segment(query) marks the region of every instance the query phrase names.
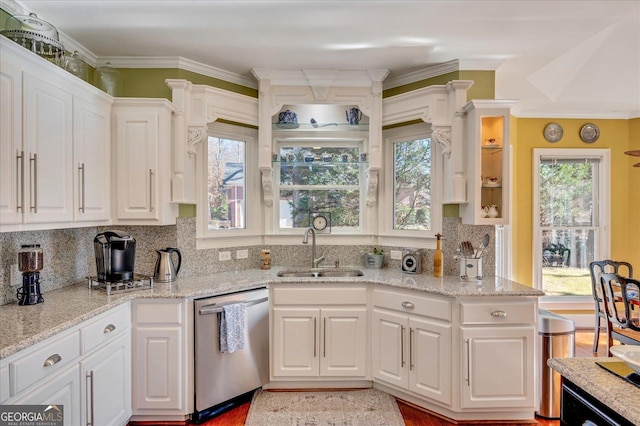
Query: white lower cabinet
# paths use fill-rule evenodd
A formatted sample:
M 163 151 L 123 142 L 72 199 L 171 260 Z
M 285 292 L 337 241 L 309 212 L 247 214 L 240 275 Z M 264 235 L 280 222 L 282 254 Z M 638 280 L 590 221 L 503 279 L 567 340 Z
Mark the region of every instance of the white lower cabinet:
M 85 398 L 84 424 L 96 425 L 123 425 L 127 423 L 131 415 L 131 364 L 130 360 L 131 352 L 131 337 L 128 333 L 99 350 L 81 362 L 81 375 L 85 382 L 86 389 Z
M 448 300 L 418 296 L 409 293 L 384 290 L 374 290 L 372 350 L 373 377 L 375 381 L 383 382 L 447 405 L 452 403 L 451 382 L 452 327 L 448 316 L 429 319 L 428 315 L 444 313 L 439 307 L 450 305 Z M 437 309 L 429 309 L 430 306 Z
M 192 324 L 193 311 L 186 300 L 155 300 L 139 300 L 134 303 L 133 314 L 133 363 L 132 367 L 133 385 L 133 418 L 148 419 L 184 420 L 193 409 L 193 368 L 192 364 L 193 336 L 188 330 L 187 324 Z
M 271 329 L 271 377 L 273 381 L 307 378 L 323 378 L 332 380 L 355 379 L 368 379 L 368 318 L 365 288 L 338 289 L 334 287 L 291 287 L 278 285 L 271 289 L 272 308 L 270 317 Z
M 58 374 L 46 381 L 40 383 L 31 390 L 23 393 L 8 403 L 12 405 L 53 405 L 58 406 L 52 410 L 55 410 L 62 406 L 64 426 L 77 426 L 83 424 L 81 418 L 81 391 L 80 368 L 78 364 L 74 364 Z

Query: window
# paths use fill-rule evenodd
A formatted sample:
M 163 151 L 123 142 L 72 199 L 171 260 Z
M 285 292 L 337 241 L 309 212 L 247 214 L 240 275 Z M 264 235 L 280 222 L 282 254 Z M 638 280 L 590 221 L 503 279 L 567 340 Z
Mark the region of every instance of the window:
M 380 201 L 382 223 L 380 229 L 381 234 L 418 238 L 433 237 L 441 228 L 442 218 L 439 185 L 436 171 L 439 166 L 436 148 L 432 141 L 428 124 L 418 124 L 389 130 L 384 132 L 384 156 L 385 160 L 384 189 Z
M 608 250 L 608 242 L 605 232 L 608 222 L 609 204 L 606 200 L 608 183 L 608 150 L 535 150 L 535 186 L 536 202 L 534 206 L 536 219 L 534 223 L 535 230 L 534 255 L 537 260 L 535 283 L 537 287 L 550 296 L 590 296 L 592 291 L 588 264 L 594 260 L 603 258 Z
M 360 154 L 363 140 L 333 138 L 322 141 L 305 141 L 301 139 L 286 139 L 277 141 L 277 149 L 280 161 L 275 170 L 275 179 L 278 196 L 278 228 L 283 231 L 309 227 L 310 212 L 330 212 L 332 233 L 360 233 L 362 221 L 362 186 L 367 162 L 360 162 Z
M 198 238 L 215 238 L 218 242 L 199 243 L 197 247 L 208 248 L 223 246 L 229 242 L 228 238 L 234 238 L 234 245 L 258 243 L 261 228 L 259 215 L 248 215 L 252 207 L 258 208 L 260 191 L 257 161 L 257 132 L 252 129 L 226 124 L 214 123 L 209 126 L 207 138 L 200 148 L 202 156 L 199 151 L 198 172 L 203 183 L 199 189 L 201 202 L 198 206 Z M 241 241 L 236 238 L 246 238 Z

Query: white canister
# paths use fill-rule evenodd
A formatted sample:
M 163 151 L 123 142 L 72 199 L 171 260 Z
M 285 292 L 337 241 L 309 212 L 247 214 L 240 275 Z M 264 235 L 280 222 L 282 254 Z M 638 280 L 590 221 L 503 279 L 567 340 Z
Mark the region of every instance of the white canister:
M 482 258 L 460 258 L 460 277 L 464 280 L 482 280 L 483 276 L 482 271 Z

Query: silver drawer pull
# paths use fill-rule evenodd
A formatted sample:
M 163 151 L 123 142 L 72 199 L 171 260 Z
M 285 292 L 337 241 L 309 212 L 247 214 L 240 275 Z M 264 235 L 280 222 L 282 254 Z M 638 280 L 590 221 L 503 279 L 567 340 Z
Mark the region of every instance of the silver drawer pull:
M 493 317 L 500 318 L 505 318 L 507 317 L 507 313 L 503 311 L 495 311 L 491 313 L 492 318 Z
M 45 367 L 53 366 L 62 360 L 61 356 L 58 354 L 54 354 L 52 355 L 46 359 L 43 365 Z
M 116 326 L 112 324 L 109 324 L 104 328 L 103 333 L 106 334 L 113 332 L 116 328 Z
M 412 302 L 404 301 L 406 302 L 402 302 L 402 307 L 408 309 L 414 309 L 415 307 L 415 306 Z

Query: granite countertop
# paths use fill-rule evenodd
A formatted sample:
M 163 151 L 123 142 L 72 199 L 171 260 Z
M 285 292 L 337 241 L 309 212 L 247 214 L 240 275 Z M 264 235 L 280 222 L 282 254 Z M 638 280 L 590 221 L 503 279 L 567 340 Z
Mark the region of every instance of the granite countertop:
M 588 358 L 578 357 L 576 358 L 555 358 L 548 360 L 548 366 L 557 371 L 564 377 L 578 386 L 598 400 L 618 413 L 626 419 L 640 426 L 640 389 L 632 384 L 597 365 L 596 362 L 619 362 L 619 358 L 611 357 Z
M 14 304 L 0 306 L 0 360 L 58 333 L 74 326 L 129 300 L 140 298 L 196 298 L 223 294 L 267 286 L 278 283 L 368 283 L 379 284 L 453 297 L 502 296 L 542 296 L 543 292 L 506 279 L 497 277 L 485 278 L 482 282 L 470 281 L 462 281 L 458 276 L 447 276 L 443 278 L 434 278 L 430 274 L 406 275 L 397 270 L 383 269 L 369 269 L 359 267 L 365 274 L 359 277 L 339 277 L 305 278 L 296 277 L 282 278 L 276 275 L 279 270 L 292 268 L 276 268 L 269 270 L 254 269 L 226 272 L 205 276 L 179 278 L 171 284 L 154 283 L 154 288 L 117 294 L 107 296 L 105 291 L 89 289 L 86 281 L 44 294 L 45 303 L 29 306 L 20 306 Z

